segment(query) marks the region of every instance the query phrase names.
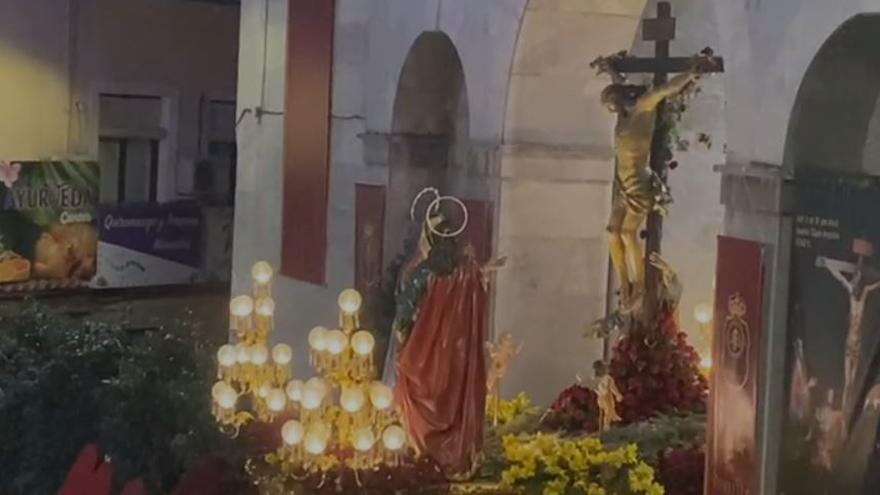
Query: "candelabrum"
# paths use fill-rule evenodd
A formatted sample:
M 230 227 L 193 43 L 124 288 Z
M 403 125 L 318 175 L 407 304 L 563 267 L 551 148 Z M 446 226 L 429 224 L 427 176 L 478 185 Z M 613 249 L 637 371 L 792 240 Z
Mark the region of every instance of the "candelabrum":
M 285 388 L 289 381 L 292 350 L 288 344 L 277 344 L 270 351 L 267 342 L 273 327 L 275 303 L 272 297 L 273 269 L 267 262 L 257 262 L 252 269 L 253 286 L 252 295 L 241 295 L 232 299 L 230 303 L 230 323 L 233 342 L 220 347 L 217 354 L 219 380 L 212 389 L 214 415 L 219 423 L 237 433 L 242 426 L 253 419 L 268 422 L 289 407 Z
M 230 304 L 231 327 L 235 342 L 222 346 L 217 354 L 219 380 L 212 389 L 214 418 L 234 435 L 249 421 L 270 423 L 280 417 L 291 417 L 281 427 L 281 447 L 266 459 L 282 472 L 295 477 L 347 468 L 356 472 L 381 466 L 397 466 L 406 452 L 408 440 L 393 406 L 393 391 L 375 378 L 375 368 L 373 360 L 375 340 L 371 332 L 361 329 L 358 315 L 362 302 L 361 294 L 349 288 L 339 295 L 339 328 L 331 330 L 320 326 L 312 329 L 308 337 L 311 364 L 319 374 L 305 382 L 291 378 L 292 349 L 287 344 L 278 344 L 269 352 L 267 341 L 272 330 L 275 305 L 272 295 L 273 270 L 266 262 L 259 262 L 253 266 L 253 294 L 234 297 Z
M 286 472 L 305 474 L 328 470 L 343 466 L 356 472 L 381 466 L 396 466 L 407 448 L 407 435 L 400 425 L 394 409 L 392 390 L 381 382 L 374 381 L 375 371 L 373 360 L 375 341 L 371 333 L 360 329 L 358 314 L 362 301 L 360 294 L 351 288 L 340 293 L 338 300 L 340 312 L 338 329 L 329 330 L 323 327 L 316 327 L 309 332 L 310 362 L 320 375 L 305 382 L 293 381 L 286 386 L 287 397 L 298 406 L 299 418 L 287 421 L 282 428 L 283 445 L 273 458 L 284 467 Z

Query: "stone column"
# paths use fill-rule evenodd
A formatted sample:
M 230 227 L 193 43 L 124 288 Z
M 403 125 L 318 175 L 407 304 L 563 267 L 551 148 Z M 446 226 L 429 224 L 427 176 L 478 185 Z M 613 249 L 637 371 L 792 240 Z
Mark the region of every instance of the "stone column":
M 532 144 L 513 144 L 502 147 L 499 213 L 498 254 L 508 256 L 508 265 L 498 275 L 494 324 L 495 333 L 509 332 L 525 346 L 505 382 L 505 396 L 524 390 L 537 404 L 549 404 L 563 388 L 574 383 L 578 374 L 590 378 L 592 361 L 602 357 L 602 340 L 583 338 L 586 325 L 605 313 L 608 270 L 608 255 L 604 233 L 610 206 L 613 165 L 611 150 L 603 147 Z
M 761 461 L 759 493 L 776 493 L 779 451 L 782 440 L 781 426 L 784 412 L 787 408 L 787 398 L 784 391 L 789 286 L 792 222 L 792 177 L 780 166 L 753 162 L 737 163 L 729 160 L 727 164 L 715 168 L 722 173 L 722 202 L 726 208 L 725 221 L 725 235 L 760 242 L 766 245 L 762 355 L 761 361 L 762 371 L 759 376 L 757 444 Z

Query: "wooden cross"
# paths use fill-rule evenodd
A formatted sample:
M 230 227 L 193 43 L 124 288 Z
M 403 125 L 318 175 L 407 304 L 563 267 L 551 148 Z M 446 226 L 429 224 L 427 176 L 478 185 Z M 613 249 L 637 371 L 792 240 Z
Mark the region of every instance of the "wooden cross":
M 613 63 L 617 72 L 622 74 L 653 73 L 653 83 L 655 87 L 666 84 L 669 74 L 685 72 L 691 69 L 693 62 L 692 57 L 669 57 L 670 43 L 676 37 L 676 20 L 672 15 L 670 2 L 662 1 L 657 4 L 657 18 L 643 20 L 642 34 L 643 40 L 655 43 L 655 56 L 651 58 L 626 56 L 616 59 Z M 658 289 L 660 281 L 660 273 L 648 261 L 652 252 L 660 253 L 663 223 L 662 214 L 653 211 L 648 217 L 646 229 L 646 271 L 644 313 L 646 322 L 654 321 L 658 307 Z M 668 172 L 664 154 L 664 146 L 666 139 L 662 127 L 658 125 L 653 136 L 650 163 L 651 168 L 665 183 Z M 713 56 L 714 67 L 704 72 L 724 72 L 723 59 Z M 665 103 L 661 103 L 657 110 L 658 124 L 665 110 Z

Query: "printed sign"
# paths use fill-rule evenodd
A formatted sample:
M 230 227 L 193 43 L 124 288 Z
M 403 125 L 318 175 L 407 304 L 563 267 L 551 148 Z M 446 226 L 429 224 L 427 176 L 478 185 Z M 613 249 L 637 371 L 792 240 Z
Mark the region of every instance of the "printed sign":
M 787 373 L 787 408 L 785 412 L 779 493 L 786 495 L 823 495 L 829 493 L 863 495 L 880 493 L 880 353 L 880 261 L 877 254 L 880 247 L 880 218 L 874 212 L 880 211 L 880 182 L 876 178 L 835 176 L 816 173 L 799 177 L 796 190 L 795 227 L 791 264 Z
M 195 203 L 180 202 L 166 204 L 138 203 L 102 206 L 100 210 L 100 239 L 98 253 L 98 275 L 95 286 L 100 287 L 122 287 L 185 284 L 198 282 L 201 277 L 201 243 L 202 219 L 200 207 Z
M 99 169 L 97 163 L 63 161 L 41 162 L 16 162 L 0 161 L 0 289 L 7 291 L 64 288 L 84 285 L 95 276 L 96 266 L 97 232 L 94 224 L 99 184 Z
M 757 399 L 760 353 L 764 271 L 763 266 L 764 251 L 761 244 L 735 238 L 719 237 L 717 259 L 715 307 L 715 327 L 713 343 L 713 370 L 710 391 L 710 401 L 706 488 L 706 495 L 756 495 L 757 467 L 756 434 L 757 418 Z

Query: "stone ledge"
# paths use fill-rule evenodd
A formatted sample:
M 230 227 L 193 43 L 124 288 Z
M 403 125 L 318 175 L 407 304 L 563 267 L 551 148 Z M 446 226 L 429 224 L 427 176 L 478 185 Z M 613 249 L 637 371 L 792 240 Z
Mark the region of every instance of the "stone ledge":
M 721 202 L 725 207 L 737 211 L 765 215 L 782 215 L 789 211 L 792 203 L 792 179 L 789 173 L 780 166 L 758 162 L 741 163 L 729 162 L 730 163 L 715 166 L 714 170 L 723 174 L 721 190 Z
M 538 158 L 576 159 L 593 160 L 614 160 L 614 149 L 609 145 L 587 144 L 554 144 L 538 142 L 518 141 L 517 142 L 505 143 L 501 146 L 501 153 L 503 158 L 513 155 L 521 157 Z
M 758 162 L 754 162 L 742 163 L 730 162 L 723 164 L 717 164 L 713 166 L 713 170 L 724 175 L 743 177 L 750 177 L 768 179 L 790 180 L 793 177 L 780 165 Z

